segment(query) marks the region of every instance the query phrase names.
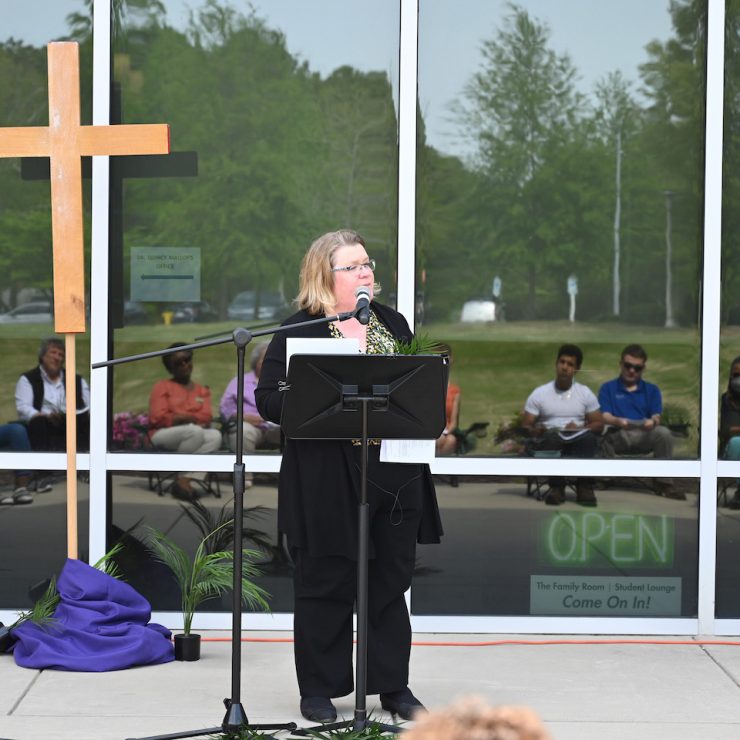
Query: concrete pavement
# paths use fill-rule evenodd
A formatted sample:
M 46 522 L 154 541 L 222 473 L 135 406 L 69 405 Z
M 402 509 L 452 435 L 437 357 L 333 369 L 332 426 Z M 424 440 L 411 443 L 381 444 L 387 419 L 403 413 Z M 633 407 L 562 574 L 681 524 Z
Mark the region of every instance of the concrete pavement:
M 477 694 L 493 704 L 527 704 L 540 714 L 556 740 L 736 740 L 740 735 L 740 644 L 720 645 L 718 639 L 648 637 L 643 644 L 624 644 L 641 638 L 592 638 L 601 644 L 583 644 L 585 637 L 415 634 L 411 661 L 412 689 L 429 708 L 441 707 L 462 695 Z M 120 740 L 220 726 L 225 712 L 221 700 L 231 692 L 230 642 L 204 642 L 200 662 L 167 664 L 107 673 L 73 673 L 19 669 L 10 655 L 0 655 L 0 738 L 18 740 Z M 300 717 L 289 632 L 245 632 L 242 653 L 241 700 L 251 724 L 295 721 L 300 727 L 308 724 Z M 340 715 L 352 719 L 354 696 L 335 701 Z M 378 698 L 370 695 L 366 704 L 370 711 L 378 705 Z M 507 640 L 539 643 L 482 645 Z M 375 717 L 387 722 L 390 718 L 380 711 Z M 229 635 L 203 632 L 205 638 Z

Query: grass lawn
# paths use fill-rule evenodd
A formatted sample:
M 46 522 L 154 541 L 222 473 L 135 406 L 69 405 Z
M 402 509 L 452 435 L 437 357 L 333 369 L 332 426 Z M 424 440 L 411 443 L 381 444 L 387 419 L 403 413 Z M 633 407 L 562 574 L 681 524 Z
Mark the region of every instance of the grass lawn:
M 520 412 L 531 389 L 554 378 L 555 354 L 560 343 L 576 343 L 584 350 L 584 365 L 577 379 L 597 393 L 601 383 L 617 375 L 620 350 L 627 344 L 636 341 L 644 344 L 649 356 L 646 379 L 659 384 L 668 410 L 686 416 L 690 424 L 690 438 L 677 440 L 677 456 L 695 456 L 697 450 L 700 388 L 700 343 L 697 329 L 668 329 L 617 324 L 586 324 L 562 322 L 512 322 L 495 325 L 444 323 L 423 326 L 422 333 L 453 346 L 452 378 L 462 389 L 461 426 L 477 421 L 490 421 L 489 435 L 480 441 L 475 454 L 498 454 L 493 439 L 497 426 Z M 0 421 L 16 419 L 13 392 L 19 373 L 34 366 L 39 340 L 52 333 L 50 327 L 42 325 L 0 326 L 0 343 L 6 358 L 0 367 L 0 381 L 8 391 L 0 400 Z M 192 342 L 196 337 L 232 329 L 230 322 L 217 323 L 144 326 L 129 327 L 115 332 L 114 357 L 159 349 L 175 341 Z M 121 366 L 111 372 L 114 390 L 113 411 L 146 412 L 151 385 L 167 375 L 159 358 Z M 231 343 L 198 351 L 195 357 L 194 380 L 211 387 L 216 412 L 222 391 L 235 372 L 235 350 Z M 720 387 L 725 387 L 730 360 L 740 353 L 740 326 L 723 329 L 721 345 Z M 89 335 L 77 338 L 78 369 L 89 379 Z

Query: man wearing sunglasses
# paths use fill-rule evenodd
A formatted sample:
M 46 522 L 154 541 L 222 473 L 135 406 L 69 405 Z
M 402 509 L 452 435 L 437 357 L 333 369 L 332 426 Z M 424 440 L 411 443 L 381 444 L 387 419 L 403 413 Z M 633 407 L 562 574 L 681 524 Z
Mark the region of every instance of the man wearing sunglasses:
M 611 427 L 604 439 L 603 446 L 604 455 L 611 457 L 628 454 L 653 454 L 654 458 L 670 459 L 673 452 L 673 439 L 669 429 L 661 425 L 662 395 L 658 386 L 643 380 L 648 354 L 640 344 L 630 344 L 622 350 L 619 377 L 602 384 L 599 393 L 599 401 L 605 423 Z M 684 498 L 678 491 L 661 491 L 664 495 L 675 498 Z

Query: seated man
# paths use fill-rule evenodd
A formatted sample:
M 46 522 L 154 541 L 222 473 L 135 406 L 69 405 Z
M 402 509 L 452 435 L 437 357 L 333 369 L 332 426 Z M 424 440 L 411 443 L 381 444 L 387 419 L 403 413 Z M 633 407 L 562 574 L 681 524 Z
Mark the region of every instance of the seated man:
M 593 458 L 596 451 L 596 436 L 602 432 L 603 422 L 598 401 L 592 391 L 584 385 L 575 382 L 575 376 L 582 366 L 583 354 L 577 345 L 567 344 L 560 347 L 557 354 L 555 380 L 538 387 L 528 396 L 522 416 L 522 424 L 532 437 L 529 448 L 532 453 L 538 450 L 559 451 L 562 457 Z M 577 503 L 584 506 L 595 506 L 597 502 L 590 479 L 579 478 L 576 487 Z M 565 500 L 565 486 L 562 478 L 552 478 L 545 503 L 549 505 L 559 505 Z
M 280 427 L 273 423 L 267 422 L 260 416 L 255 403 L 255 393 L 268 343 L 264 342 L 255 346 L 250 357 L 251 372 L 244 375 L 243 396 L 243 441 L 245 453 L 251 453 L 261 446 L 269 446 L 280 447 Z M 220 408 L 221 417 L 227 425 L 227 443 L 230 450 L 235 451 L 237 434 L 235 421 L 237 410 L 237 377 L 234 377 L 229 383 L 221 399 Z M 252 487 L 253 474 L 248 471 L 245 475 L 245 488 Z
M 643 380 L 643 373 L 646 367 L 647 353 L 640 344 L 630 344 L 622 350 L 619 377 L 604 383 L 599 392 L 599 401 L 605 424 L 615 427 L 604 438 L 603 447 L 605 454 L 611 457 L 624 454 L 644 454 L 653 453 L 654 457 L 668 459 L 672 457 L 673 438 L 669 429 L 660 425 L 662 410 L 662 397 L 658 386 Z
M 669 428 L 660 425 L 662 410 L 662 396 L 658 386 L 641 379 L 647 363 L 647 353 L 640 344 L 630 344 L 622 350 L 620 364 L 620 376 L 603 384 L 599 392 L 599 400 L 605 423 L 610 426 L 603 440 L 603 451 L 605 456 L 612 457 L 625 454 L 652 454 L 656 458 L 671 459 L 673 450 L 673 438 Z M 654 490 L 657 495 L 679 500 L 685 500 L 685 493 L 679 490 L 669 481 L 654 479 Z
M 221 432 L 210 428 L 212 417 L 210 389 L 192 381 L 193 353 L 189 350 L 162 356 L 163 365 L 173 377 L 156 382 L 151 392 L 149 406 L 150 439 L 155 449 L 186 453 L 210 453 L 218 450 L 221 445 Z M 178 476 L 171 489 L 172 496 L 189 501 L 197 497 L 190 483 L 196 473 L 188 476 Z M 184 343 L 173 343 L 169 348 L 182 347 Z
M 39 366 L 21 375 L 17 383 L 15 393 L 16 409 L 20 420 L 26 422 L 31 448 L 37 451 L 61 451 L 66 449 L 66 422 L 65 418 L 66 400 L 64 363 L 65 353 L 64 342 L 54 336 L 41 342 L 39 353 Z M 88 384 L 80 375 L 76 375 L 77 450 L 85 451 L 89 449 L 89 415 L 90 393 Z

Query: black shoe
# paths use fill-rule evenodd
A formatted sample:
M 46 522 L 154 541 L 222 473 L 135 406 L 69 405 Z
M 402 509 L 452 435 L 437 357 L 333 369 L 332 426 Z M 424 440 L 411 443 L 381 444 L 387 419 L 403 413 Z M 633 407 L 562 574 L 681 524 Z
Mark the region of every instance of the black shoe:
M 323 723 L 329 723 L 334 722 L 337 718 L 337 713 L 335 708 L 329 698 L 321 697 L 301 697 L 300 704 L 300 710 L 303 717 L 312 722 Z
M 597 502 L 592 485 L 584 482 L 578 482 L 576 485 L 576 503 L 585 507 L 597 507 Z
M 380 694 L 381 705 L 383 709 L 387 711 L 391 714 L 400 716 L 403 720 L 412 720 L 418 712 L 426 712 L 426 709 L 412 693 L 408 687 L 398 691 Z
M 565 499 L 565 494 L 564 487 L 560 485 L 552 485 L 550 488 L 545 497 L 545 504 L 557 506 L 563 503 Z
M 686 500 L 686 495 L 683 491 L 677 490 L 673 484 L 662 481 L 656 481 L 654 485 L 654 490 L 656 495 L 675 500 Z

